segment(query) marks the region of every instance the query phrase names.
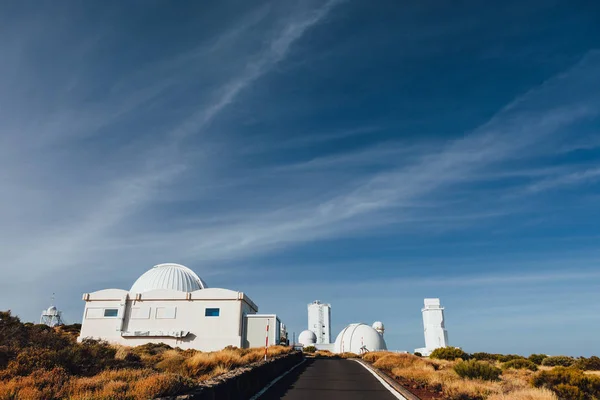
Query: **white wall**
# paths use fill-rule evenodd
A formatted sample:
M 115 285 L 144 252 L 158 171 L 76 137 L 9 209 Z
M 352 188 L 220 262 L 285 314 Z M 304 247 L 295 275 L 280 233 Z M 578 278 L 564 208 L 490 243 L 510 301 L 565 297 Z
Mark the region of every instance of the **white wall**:
M 317 344 L 324 344 L 331 343 L 331 334 L 330 330 L 331 322 L 331 308 L 329 304 L 317 303 L 312 303 L 308 305 L 308 329 L 314 332 L 317 337 Z M 321 318 L 323 322 L 320 322 Z
M 110 289 L 83 295 L 86 303 L 82 324 L 80 339 L 89 337 L 129 346 L 135 346 L 147 343 L 164 343 L 185 349 L 190 348 L 206 351 L 218 350 L 230 345 L 238 347 L 244 347 L 243 333 L 244 315 L 257 312 L 257 306 L 242 293 L 225 289 L 211 288 L 188 293 L 169 290 L 157 290 L 139 294 L 130 294 L 125 290 Z M 106 309 L 118 309 L 117 317 L 103 316 Z M 206 316 L 206 308 L 219 309 L 219 316 Z
M 441 305 L 439 299 L 425 299 L 424 304 L 425 306 L 422 310 L 424 327 L 425 349 L 431 351 L 437 348 L 448 346 L 448 342 L 447 331 L 445 330 L 444 319 L 444 309 Z
M 266 327 L 268 321 L 269 327 L 269 346 L 279 344 L 280 336 L 280 321 L 276 315 L 264 315 L 256 314 L 247 316 L 247 324 L 246 322 L 247 329 L 247 347 L 264 347 L 266 343 Z

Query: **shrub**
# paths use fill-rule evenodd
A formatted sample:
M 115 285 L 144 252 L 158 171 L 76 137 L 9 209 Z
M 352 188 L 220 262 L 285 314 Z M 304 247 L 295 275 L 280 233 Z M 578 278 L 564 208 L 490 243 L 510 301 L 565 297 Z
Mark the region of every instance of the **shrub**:
M 350 352 L 345 352 L 338 354 L 338 358 L 339 357 L 343 359 L 354 358 L 359 358 L 361 357 L 357 354 Z
M 17 348 L 24 347 L 27 341 L 28 337 L 26 328 L 24 324 L 22 324 L 19 318 L 12 315 L 10 310 L 8 311 L 0 311 L 0 346 L 5 346 L 9 348 Z
M 26 348 L 18 353 L 15 359 L 12 360 L 8 363 L 6 371 L 9 376 L 25 376 L 30 374 L 36 370 L 44 369 L 49 370 L 55 367 L 59 362 L 58 352 L 52 350 L 35 348 Z
M 565 356 L 550 356 L 545 358 L 542 362 L 543 367 L 544 366 L 560 366 L 567 367 L 571 366 L 575 363 L 575 359 L 573 357 Z
M 502 355 L 504 354 L 499 354 L 497 358 L 497 361 L 504 363 L 507 362 L 514 360 L 526 360 L 526 358 L 524 356 L 512 354 Z
M 0 346 L 0 369 L 5 369 L 8 363 L 8 362 L 16 356 L 15 352 L 9 349 L 8 346 Z
M 486 362 L 479 361 L 475 360 L 470 360 L 468 361 L 462 361 L 458 363 L 454 366 L 454 371 L 462 378 L 487 380 L 492 381 L 499 380 L 502 370 Z
M 418 357 L 422 357 L 423 356 L 422 353 L 418 352 L 414 352 L 413 354 Z
M 548 357 L 547 355 L 543 354 L 531 354 L 528 358 L 529 360 L 538 365 L 541 365 L 544 359 Z
M 471 359 L 472 358 L 479 361 L 497 361 L 500 355 L 499 354 L 495 354 L 483 352 L 476 352 L 471 355 Z
M 373 364 L 374 367 L 380 369 L 390 371 L 395 368 L 399 367 L 404 368 L 412 366 L 418 363 L 422 363 L 425 361 L 411 354 L 399 353 L 389 353 L 379 358 Z
M 74 375 L 89 376 L 94 375 L 104 370 L 123 365 L 115 358 L 117 350 L 106 342 L 86 339 L 80 344 L 67 347 L 58 352 L 61 363 L 70 374 Z
M 135 353 L 141 356 L 152 356 L 160 354 L 168 350 L 172 350 L 172 347 L 164 343 L 149 343 L 134 347 L 133 350 Z
M 386 355 L 391 354 L 390 352 L 380 351 L 378 352 L 368 352 L 361 355 L 362 359 L 368 362 L 373 363 L 377 361 L 380 358 Z
M 569 367 L 556 367 L 549 371 L 540 371 L 532 378 L 532 384 L 536 387 L 544 387 L 553 391 L 562 399 L 577 400 L 592 400 L 600 397 L 600 377 L 591 375 L 587 375 L 582 371 L 578 369 Z
M 577 359 L 573 365 L 575 367 L 584 370 L 596 371 L 600 371 L 600 357 L 594 356 L 592 356 L 589 358 L 582 357 Z
M 55 400 L 68 398 L 69 378 L 65 371 L 59 368 L 48 370 L 40 370 L 34 371 L 31 375 L 24 377 L 17 377 L 8 381 L 0 382 L 0 399 L 16 399 Z
M 303 348 L 303 351 L 306 353 L 315 353 L 316 351 L 316 347 L 314 346 L 307 346 Z
M 503 362 L 502 369 L 527 369 L 533 371 L 537 371 L 537 365 L 531 361 L 527 359 L 523 359 L 519 358 L 518 359 L 514 359 L 504 363 Z
M 452 361 L 456 359 L 461 359 L 465 360 L 469 359 L 469 355 L 459 348 L 453 347 L 445 347 L 436 349 L 431 353 L 430 358 L 448 360 Z
M 142 400 L 166 396 L 172 396 L 180 394 L 184 391 L 191 389 L 194 385 L 193 381 L 188 378 L 184 378 L 175 374 L 154 374 L 138 381 L 133 384 L 133 393 L 136 399 Z

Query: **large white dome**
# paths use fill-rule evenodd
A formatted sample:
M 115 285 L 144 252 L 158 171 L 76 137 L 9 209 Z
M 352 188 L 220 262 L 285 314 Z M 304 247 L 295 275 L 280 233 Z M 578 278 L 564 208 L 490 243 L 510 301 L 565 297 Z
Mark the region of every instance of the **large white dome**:
M 315 333 L 309 330 L 305 330 L 300 333 L 298 337 L 298 342 L 303 345 L 306 346 L 314 345 L 316 342 L 317 338 Z
M 183 265 L 171 263 L 167 263 L 157 265 L 143 274 L 135 281 L 130 290 L 131 293 L 142 293 L 158 289 L 166 289 L 175 290 L 183 292 L 190 292 L 206 288 L 207 286 L 195 272 Z
M 388 350 L 384 338 L 372 327 L 362 323 L 355 323 L 349 325 L 340 332 L 335 340 L 334 351 L 336 353 L 350 352 L 360 354 L 369 351 L 381 351 Z

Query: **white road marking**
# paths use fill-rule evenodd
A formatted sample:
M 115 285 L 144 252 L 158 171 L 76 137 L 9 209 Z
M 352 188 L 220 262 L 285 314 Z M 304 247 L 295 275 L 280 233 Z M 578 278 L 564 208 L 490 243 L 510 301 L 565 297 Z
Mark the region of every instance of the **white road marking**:
M 273 380 L 266 386 L 260 391 L 248 400 L 256 400 L 260 398 L 263 394 L 277 382 L 285 376 L 301 365 L 307 360 L 303 358 L 302 362 L 299 363 L 294 366 L 290 369 L 279 376 Z
M 360 364 L 361 365 L 371 373 L 390 393 L 398 399 L 403 400 L 407 400 L 406 398 L 399 393 L 376 373 L 364 364 L 357 360 L 351 360 Z

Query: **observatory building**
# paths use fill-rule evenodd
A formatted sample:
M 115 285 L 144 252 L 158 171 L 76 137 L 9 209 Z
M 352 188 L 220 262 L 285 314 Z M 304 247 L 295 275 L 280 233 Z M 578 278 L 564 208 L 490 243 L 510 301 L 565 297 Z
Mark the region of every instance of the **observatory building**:
M 382 323 L 378 321 L 371 326 L 363 323 L 354 323 L 349 325 L 340 332 L 335 340 L 334 349 L 334 353 L 351 352 L 357 354 L 361 354 L 373 351 L 383 351 L 387 350 L 387 346 L 383 337 L 384 327 Z
M 62 319 L 62 313 L 58 310 L 56 306 L 52 305 L 47 309 L 42 311 L 40 319 L 40 323 L 51 327 L 53 327 L 65 324 Z
M 327 344 L 331 343 L 331 333 L 330 329 L 331 323 L 331 308 L 330 304 L 324 304 L 317 300 L 308 305 L 308 329 L 316 335 L 316 344 Z
M 378 321 L 371 326 L 361 323 L 354 323 L 349 325 L 339 333 L 334 343 L 331 342 L 331 331 L 330 327 L 331 319 L 331 305 L 322 303 L 317 300 L 308 305 L 308 329 L 301 332 L 298 338 L 298 343 L 305 347 L 312 346 L 319 350 L 327 350 L 335 353 L 352 352 L 358 354 L 364 353 L 370 351 L 378 351 L 387 350 L 386 344 L 383 336 L 385 328 L 382 322 Z
M 426 298 L 424 301 L 424 307 L 422 310 L 424 329 L 425 347 L 416 349 L 414 351 L 420 353 L 424 356 L 429 356 L 434 349 L 448 346 L 448 336 L 444 322 L 444 308 L 442 307 L 438 298 Z
M 158 264 L 143 274 L 135 281 L 130 290 L 114 289 L 107 289 L 84 294 L 85 307 L 79 341 L 88 338 L 101 339 L 110 342 L 130 346 L 162 342 L 175 347 L 205 351 L 219 350 L 227 346 L 234 346 L 242 348 L 264 346 L 267 334 L 269 344 L 279 344 L 282 324 L 276 314 L 257 314 L 259 308 L 245 293 L 221 288 L 208 288 L 206 284 L 194 271 L 180 264 Z

